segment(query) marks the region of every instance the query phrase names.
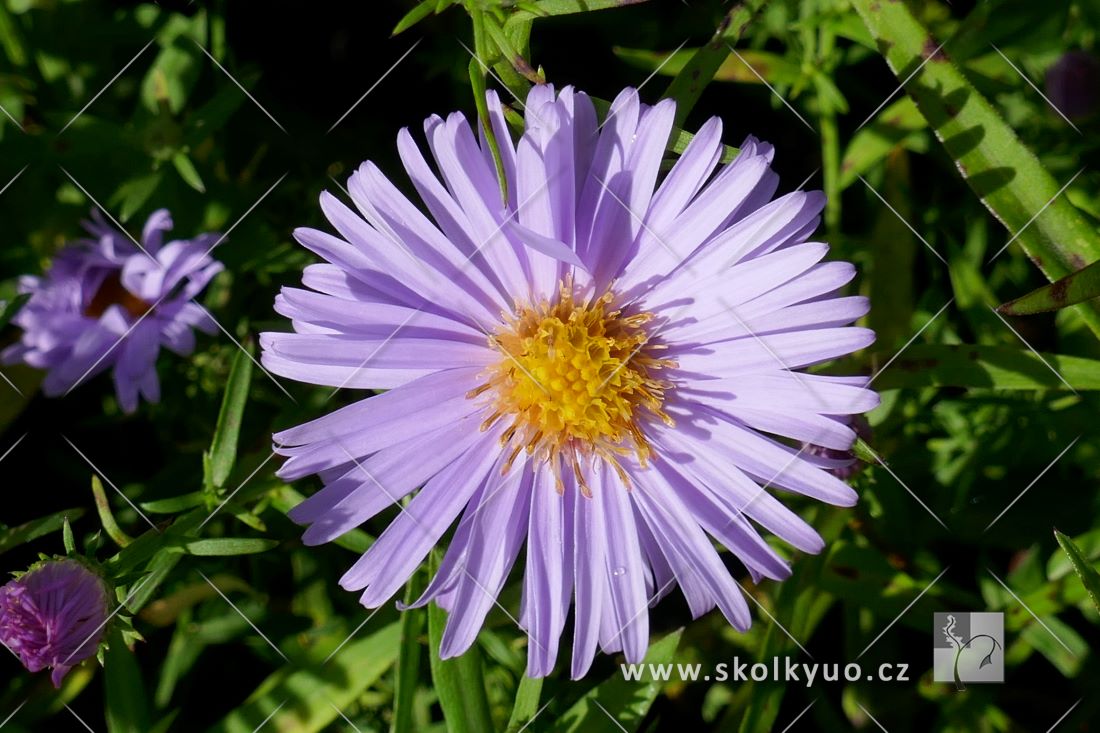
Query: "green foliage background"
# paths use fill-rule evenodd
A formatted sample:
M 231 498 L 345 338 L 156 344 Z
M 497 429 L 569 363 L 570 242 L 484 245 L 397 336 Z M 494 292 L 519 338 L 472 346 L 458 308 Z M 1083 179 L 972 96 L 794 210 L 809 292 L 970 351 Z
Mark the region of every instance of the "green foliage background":
M 21 570 L 41 553 L 61 553 L 63 518 L 70 519 L 77 549 L 104 561 L 125 605 L 103 661 L 76 668 L 59 692 L 5 656 L 0 711 L 5 732 L 91 728 L 95 731 L 547 731 L 797 730 L 980 731 L 1083 730 L 1100 715 L 1097 662 L 1100 525 L 1098 413 L 1100 308 L 1095 301 L 1033 316 L 1002 316 L 994 308 L 1100 259 L 1097 116 L 1066 122 L 1041 95 L 1044 74 L 1066 50 L 1095 48 L 1100 15 L 1092 2 L 899 2 L 895 0 L 751 0 L 735 7 L 711 0 L 660 0 L 617 9 L 610 0 L 210 3 L 1 0 L 0 10 L 0 223 L 0 297 L 10 318 L 17 275 L 39 272 L 97 202 L 134 232 L 153 208 L 170 208 L 179 234 L 230 232 L 217 254 L 228 268 L 202 299 L 224 327 L 188 360 L 162 358 L 163 403 L 123 417 L 103 377 L 56 401 L 36 396 L 37 374 L 18 367 L 2 371 L 27 397 L 0 383 L 3 568 Z M 829 542 L 819 557 L 794 557 L 794 576 L 784 584 L 742 582 L 760 613 L 748 634 L 734 633 L 715 612 L 693 622 L 675 594 L 653 610 L 652 660 L 706 664 L 789 655 L 800 661 L 909 664 L 909 683 L 623 682 L 616 658 L 600 657 L 586 679 L 572 683 L 562 669 L 542 683 L 523 679 L 525 637 L 502 610 L 495 610 L 473 651 L 453 663 L 434 658 L 442 611 L 365 611 L 335 581 L 397 510 L 325 547 L 305 548 L 284 512 L 318 484 L 283 485 L 273 474 L 269 435 L 361 396 L 272 380 L 246 358 L 258 331 L 283 328 L 270 307 L 279 285 L 294 283 L 310 256 L 288 236 L 295 226 L 323 226 L 316 197 L 369 157 L 405 186 L 394 151 L 396 130 L 457 108 L 476 115 L 474 90 L 485 84 L 520 96 L 538 75 L 609 100 L 624 85 L 640 86 L 647 103 L 669 94 L 680 100 L 684 130 L 720 114 L 731 146 L 750 132 L 775 144 L 783 188 L 822 187 L 830 197 L 821 236 L 861 269 L 856 288 L 871 297 L 875 348 L 832 369 L 873 374 L 884 403 L 874 413 L 857 508 L 841 510 L 790 499 Z M 959 690 L 931 680 L 932 613 L 951 609 L 1005 612 L 1006 683 Z M 519 584 L 511 582 L 500 599 L 503 609 L 518 610 Z M 1086 282 L 1076 301 L 1098 292 Z

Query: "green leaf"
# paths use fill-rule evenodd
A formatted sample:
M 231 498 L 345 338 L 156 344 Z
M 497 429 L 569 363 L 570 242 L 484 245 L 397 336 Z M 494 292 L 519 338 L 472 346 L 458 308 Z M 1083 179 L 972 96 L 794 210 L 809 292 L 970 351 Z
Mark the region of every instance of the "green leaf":
M 252 733 L 262 725 L 266 730 L 311 733 L 323 730 L 339 717 L 341 709 L 346 708 L 377 682 L 396 660 L 400 643 L 400 624 L 393 623 L 364 638 L 349 642 L 328 661 L 304 667 L 296 664 L 289 664 L 266 679 L 248 699 L 219 723 L 210 729 L 208 733 Z
M 1100 574 L 1072 539 L 1056 530 L 1054 530 L 1055 538 L 1068 557 L 1076 574 L 1084 586 L 1094 606 L 1100 612 Z
M 141 671 L 133 652 L 127 647 L 120 627 L 116 625 L 109 634 L 109 641 L 104 661 L 106 722 L 109 733 L 147 733 L 151 728 L 148 704 Z
M 260 553 L 278 546 L 278 541 L 254 538 L 215 538 L 211 539 L 194 540 L 185 544 L 184 549 L 190 554 L 197 556 L 229 556 Z
M 1072 274 L 998 307 L 999 312 L 1006 315 L 1028 315 L 1062 309 L 1100 296 L 1100 260 Z
M 543 682 L 543 678 L 532 678 L 525 675 L 520 680 L 516 694 L 515 701 L 505 733 L 518 733 L 528 727 L 539 711 L 539 704 Z
M 998 346 L 921 344 L 909 347 L 874 380 L 876 389 L 909 388 L 929 386 L 983 388 L 1010 390 L 1068 389 L 1067 384 L 1079 391 L 1100 389 L 1100 361 L 1065 355 L 1043 354 L 1039 356 L 1029 351 Z M 891 357 L 885 354 L 883 362 Z
M 1061 186 L 1022 143 L 993 106 L 971 85 L 925 28 L 912 14 L 907 3 L 872 0 L 851 0 L 889 64 L 912 97 L 972 189 L 1052 282 L 1100 259 L 1100 238 L 1086 219 L 1060 192 Z M 1096 334 L 1100 336 L 1100 304 L 1090 304 L 1077 310 Z
M 845 152 L 841 165 L 839 185 L 842 190 L 858 181 L 859 177 L 879 164 L 892 152 L 901 148 L 920 148 L 917 142 L 924 139 L 923 131 L 929 126 L 910 97 L 903 97 L 882 110 L 873 121 L 862 128 L 854 135 Z
M 648 0 L 539 0 L 535 2 L 524 3 L 523 9 L 513 13 L 508 20 L 509 23 L 525 21 L 534 18 L 574 14 L 621 7 L 643 3 Z
M 696 50 L 678 71 L 663 94 L 665 98 L 675 99 L 677 104 L 675 124 L 681 126 L 711 79 L 715 77 L 730 55 L 730 47 L 738 42 L 744 30 L 754 17 L 767 4 L 767 0 L 748 0 L 734 6 L 724 17 L 708 44 Z
M 653 678 L 648 672 L 650 664 L 667 664 L 672 662 L 682 634 L 680 629 L 651 644 L 641 664 L 644 668 L 641 680 L 627 680 L 620 674 L 616 674 L 586 693 L 556 721 L 550 729 L 554 733 L 620 733 L 624 730 L 632 731 L 637 730 L 665 682 Z
M 439 657 L 439 650 L 447 617 L 446 611 L 433 602 L 428 606 L 428 620 L 430 664 L 433 684 L 446 720 L 449 733 L 482 733 L 495 730 L 490 713 L 482 667 L 481 652 L 476 644 L 459 657 L 444 660 Z M 438 553 L 433 552 L 431 566 L 433 573 L 438 561 Z
M 374 537 L 361 529 L 355 528 L 334 539 L 332 543 L 359 555 L 365 553 L 374 542 Z M 305 496 L 291 487 L 285 486 L 271 496 L 272 505 L 279 511 L 285 514 L 300 503 L 305 500 Z
M 129 537 L 119 526 L 113 515 L 110 504 L 98 475 L 92 475 L 91 482 L 92 490 L 98 514 L 104 529 L 108 536 L 120 546 L 124 548 L 133 542 L 133 538 Z
M 62 529 L 67 520 L 71 521 L 80 518 L 86 511 L 82 508 L 77 507 L 45 516 L 14 527 L 0 530 L 0 554 L 38 538 Z
M 144 512 L 160 514 L 176 514 L 203 504 L 205 499 L 203 492 L 191 492 L 180 496 L 140 503 L 139 506 Z
M 251 344 L 246 344 L 244 349 L 238 349 L 231 366 L 223 399 L 217 420 L 210 453 L 210 481 L 213 487 L 222 489 L 233 468 L 237 456 L 238 442 L 243 414 L 247 401 L 253 368 Z
M 160 172 L 156 172 L 129 180 L 120 186 L 111 197 L 110 202 L 119 207 L 119 217 L 122 222 L 126 222 L 133 217 L 152 196 L 160 184 L 164 174 Z
M 172 157 L 172 163 L 183 181 L 200 193 L 205 193 L 206 189 L 201 177 L 190 158 L 182 151 L 178 151 Z
M 411 733 L 415 732 L 414 708 L 415 696 L 419 675 L 421 656 L 421 635 L 424 631 L 426 610 L 422 608 L 412 608 L 403 612 L 401 619 L 401 643 L 394 675 L 395 682 L 394 686 L 393 717 L 390 733 Z M 405 604 L 412 604 L 423 590 L 422 572 L 416 571 L 406 585 Z
M 423 0 L 411 10 L 406 13 L 400 20 L 391 32 L 391 36 L 395 36 L 412 27 L 428 16 L 432 14 L 436 6 L 437 0 Z

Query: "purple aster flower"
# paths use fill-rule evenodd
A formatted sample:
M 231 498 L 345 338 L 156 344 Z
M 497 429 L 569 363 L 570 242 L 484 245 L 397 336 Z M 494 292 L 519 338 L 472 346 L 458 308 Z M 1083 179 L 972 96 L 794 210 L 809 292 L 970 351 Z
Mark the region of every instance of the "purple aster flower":
M 87 378 L 111 368 L 117 393 L 122 410 L 133 413 L 141 396 L 151 402 L 159 401 L 159 383 L 155 367 L 161 345 L 184 357 L 194 351 L 194 327 L 212 334 L 215 326 L 204 309 L 192 301 L 224 267 L 208 255 L 219 236 L 210 232 L 188 240 L 163 241 L 165 233 L 172 229 L 172 221 L 167 210 L 157 210 L 145 224 L 140 248 L 126 235 L 108 225 L 96 210 L 85 226 L 91 237 L 75 241 L 58 253 L 44 277 L 23 276 L 18 291 L 32 296 L 12 321 L 24 330 L 21 340 L 0 353 L 3 363 L 21 362 L 47 371 L 42 390 L 49 396 L 63 395 Z
M 108 589 L 100 577 L 75 559 L 44 561 L 0 588 L 0 641 L 16 654 L 29 671 L 36 672 L 48 667 L 52 669 L 51 680 L 57 688 L 70 669 L 96 653 L 108 619 Z
M 845 462 L 797 452 L 793 440 L 847 450 L 856 436 L 838 417 L 868 411 L 879 402 L 862 377 L 819 376 L 797 370 L 855 352 L 873 342 L 873 332 L 848 325 L 868 311 L 867 299 L 837 295 L 856 273 L 850 263 L 822 261 L 829 247 L 807 239 L 818 225 L 823 195 L 798 191 L 773 199 L 779 180 L 770 169 L 773 148 L 749 137 L 732 163 L 720 167 L 722 121 L 708 120 L 664 178 L 659 175 L 675 117 L 673 101 L 644 106 L 633 88 L 621 92 L 602 126 L 586 94 L 537 85 L 526 100 L 526 131 L 514 145 L 495 94 L 487 99 L 508 189 L 504 204 L 490 149 L 460 113 L 424 123 L 434 169 L 406 129 L 398 135 L 398 150 L 427 213 L 420 211 L 369 161 L 349 179 L 351 208 L 326 192 L 319 203 L 340 236 L 305 228 L 294 232 L 298 241 L 326 261 L 304 269 L 304 289 L 284 288 L 275 310 L 291 319 L 295 332 L 263 334 L 263 364 L 277 374 L 318 385 L 389 390 L 274 436 L 288 481 L 317 473 L 326 486 L 291 511 L 309 545 L 328 542 L 397 503 L 399 515 L 340 582 L 370 608 L 391 599 L 448 529 L 456 525 L 438 572 L 414 607 L 434 601 L 450 612 L 440 651 L 449 658 L 470 647 L 526 542 L 520 623 L 528 635 L 528 675 L 543 676 L 552 671 L 571 604 L 574 610 L 572 676 L 584 676 L 598 647 L 639 662 L 648 646 L 650 605 L 678 584 L 694 617 L 717 606 L 736 629 L 751 624 L 746 600 L 711 540 L 724 544 L 754 579 L 788 577 L 789 565 L 760 535 L 761 528 L 805 553 L 822 550 L 821 536 L 766 488 L 779 489 L 847 507 L 857 500 L 853 490 L 827 470 Z

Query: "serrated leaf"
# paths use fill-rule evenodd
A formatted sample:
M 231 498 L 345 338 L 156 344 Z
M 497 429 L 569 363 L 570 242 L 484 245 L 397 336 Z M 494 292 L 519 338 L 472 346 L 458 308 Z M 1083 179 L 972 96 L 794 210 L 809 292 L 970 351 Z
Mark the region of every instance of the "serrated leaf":
M 852 0 L 852 6 L 856 9 L 876 41 L 892 71 L 905 85 L 905 91 L 912 97 L 973 191 L 1004 225 L 1007 231 L 1052 282 L 1100 259 L 1100 237 L 1081 212 L 1061 193 L 1062 187 L 1017 136 L 994 106 L 979 93 L 948 57 L 949 49 L 944 50 L 915 16 L 907 3 Z M 1100 303 L 1087 303 L 1076 310 L 1095 333 L 1100 336 Z
M 182 545 L 189 554 L 199 556 L 229 556 L 260 553 L 278 546 L 278 541 L 255 538 L 214 538 L 190 541 Z
M 643 680 L 626 680 L 622 674 L 614 675 L 585 694 L 558 719 L 550 729 L 554 733 L 620 733 L 624 730 L 636 731 L 665 683 L 643 672 Z M 677 650 L 682 633 L 680 629 L 651 644 L 641 664 L 647 672 L 650 664 L 658 665 L 671 663 Z
M 1058 310 L 1099 297 L 1100 297 L 1100 260 L 1074 273 L 1002 305 L 996 309 L 1001 313 L 1007 315 L 1027 315 Z
M 1079 391 L 1100 389 L 1100 361 L 1073 356 L 1049 354 L 1037 355 L 1025 349 L 998 346 L 921 344 L 911 346 L 874 380 L 875 389 L 912 388 L 929 386 L 982 388 L 1012 390 L 1037 390 L 1041 389 L 1068 390 L 1068 385 Z M 882 363 L 891 356 L 886 354 Z
M 1100 612 L 1100 574 L 1072 539 L 1055 529 L 1055 538 L 1068 557 L 1076 574 L 1084 586 L 1094 606 Z
M 232 470 L 237 456 L 238 442 L 242 419 L 248 396 L 253 367 L 250 343 L 245 348 L 237 351 L 231 367 L 216 425 L 210 453 L 210 482 L 213 487 L 221 489 Z

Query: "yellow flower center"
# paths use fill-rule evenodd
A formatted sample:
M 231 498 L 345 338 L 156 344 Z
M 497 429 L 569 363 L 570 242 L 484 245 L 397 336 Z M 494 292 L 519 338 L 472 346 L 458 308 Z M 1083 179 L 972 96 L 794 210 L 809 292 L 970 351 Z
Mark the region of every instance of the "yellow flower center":
M 488 392 L 495 410 L 482 426 L 485 430 L 502 418 L 512 420 L 501 441 L 512 450 L 505 470 L 522 450 L 549 463 L 561 491 L 561 468 L 572 470 L 583 493 L 589 494 L 579 461 L 593 456 L 609 461 L 629 488 L 629 484 L 616 456 L 634 454 L 643 468 L 653 455 L 643 429 L 645 422 L 656 417 L 671 425 L 671 419 L 662 409 L 665 390 L 672 386 L 653 374 L 676 363 L 652 355 L 665 347 L 654 343 L 644 327 L 654 319 L 650 313 L 627 314 L 611 307 L 615 297 L 609 291 L 599 298 L 577 300 L 571 281 L 562 283 L 557 301 L 518 307 L 489 342 L 503 357 L 487 371 L 487 381 L 467 395 L 472 398 Z

